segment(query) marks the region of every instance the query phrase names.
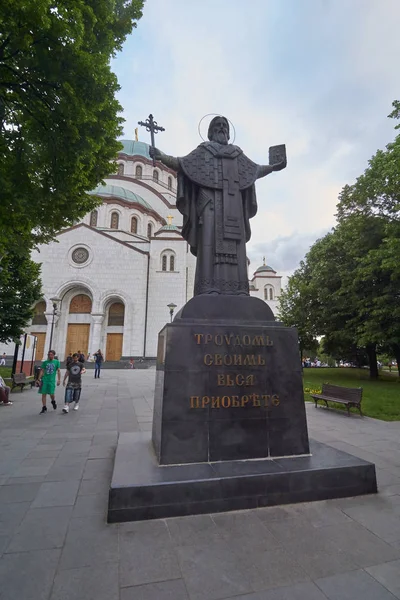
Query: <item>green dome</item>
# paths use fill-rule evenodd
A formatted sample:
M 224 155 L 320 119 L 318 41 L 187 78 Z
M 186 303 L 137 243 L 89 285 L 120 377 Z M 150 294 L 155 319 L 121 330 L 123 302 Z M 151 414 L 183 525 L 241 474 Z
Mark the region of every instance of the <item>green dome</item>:
M 172 225 L 167 224 L 160 228 L 158 231 L 176 231 L 180 233 L 180 231 L 179 227 L 176 226 L 171 224 Z
M 119 152 L 132 156 L 136 156 L 134 155 L 142 156 L 150 161 L 151 159 L 149 152 L 149 145 L 143 142 L 132 140 L 118 140 L 123 145 L 123 149 Z
M 151 210 L 152 208 L 142 197 L 129 190 L 119 186 L 111 185 L 108 184 L 104 185 L 100 185 L 90 192 L 88 193 L 92 195 L 103 196 L 111 196 L 119 198 L 126 201 L 136 203 L 141 205 L 146 208 Z
M 267 271 L 275 273 L 277 272 L 270 266 L 268 265 L 262 265 L 264 266 L 260 266 L 255 272 L 256 273 L 267 272 Z

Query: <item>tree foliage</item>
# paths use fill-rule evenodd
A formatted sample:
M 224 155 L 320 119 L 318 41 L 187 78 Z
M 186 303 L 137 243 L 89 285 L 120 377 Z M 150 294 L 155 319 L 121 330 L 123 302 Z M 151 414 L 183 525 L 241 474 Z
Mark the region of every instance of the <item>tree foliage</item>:
M 141 16 L 143 0 L 23 0 L 3 0 L 0 4 L 0 220 L 1 231 L 0 256 L 10 249 L 17 251 L 51 239 L 55 232 L 79 219 L 96 205 L 97 199 L 87 194 L 106 176 L 115 169 L 115 156 L 121 145 L 115 140 L 121 132 L 120 106 L 114 95 L 120 86 L 110 68 L 110 59 L 122 46 L 123 42 Z
M 346 185 L 339 196 L 338 213 L 338 224 L 332 231 L 312 246 L 304 261 L 289 281 L 288 289 L 282 294 L 281 307 L 282 317 L 285 323 L 299 327 L 300 335 L 324 336 L 324 348 L 335 356 L 361 356 L 364 350 L 368 355 L 371 377 L 378 377 L 376 353 L 379 348 L 391 352 L 398 360 L 400 374 L 400 139 L 400 135 L 383 151 L 379 150 L 371 159 L 365 172 L 352 186 Z M 395 102 L 391 118 L 400 118 L 400 103 Z
M 32 261 L 29 256 L 29 252 L 22 253 L 20 250 L 17 254 L 10 252 L 3 258 L 2 265 L 0 272 L 0 342 L 5 342 L 13 339 L 17 339 L 23 332 L 27 322 L 32 318 L 32 308 L 41 296 L 40 265 Z

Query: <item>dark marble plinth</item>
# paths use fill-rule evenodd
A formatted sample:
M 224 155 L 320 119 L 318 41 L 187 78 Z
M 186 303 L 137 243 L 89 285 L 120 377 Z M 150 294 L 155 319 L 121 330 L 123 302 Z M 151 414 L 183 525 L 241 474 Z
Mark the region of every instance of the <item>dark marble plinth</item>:
M 199 297 L 190 300 L 172 324 L 167 324 L 159 334 L 152 440 L 160 465 L 301 455 L 307 454 L 309 450 L 303 391 L 302 374 L 296 330 L 274 322 L 269 307 L 259 299 L 246 297 Z
M 375 465 L 323 444 L 311 441 L 311 456 L 184 465 L 159 466 L 150 438 L 150 433 L 122 433 L 119 437 L 109 498 L 108 522 L 112 523 L 254 508 L 283 504 L 353 496 L 377 492 Z

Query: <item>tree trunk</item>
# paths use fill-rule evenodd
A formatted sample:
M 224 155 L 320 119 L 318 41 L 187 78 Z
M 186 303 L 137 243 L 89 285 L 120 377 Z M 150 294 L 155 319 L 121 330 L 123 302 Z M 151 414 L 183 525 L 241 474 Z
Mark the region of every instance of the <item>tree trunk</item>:
M 366 349 L 369 361 L 370 377 L 372 379 L 378 379 L 378 367 L 377 363 L 376 344 L 374 343 L 370 343 L 372 344 L 367 344 Z
M 400 345 L 398 344 L 393 344 L 392 347 L 393 352 L 396 359 L 398 371 L 399 377 L 400 375 Z

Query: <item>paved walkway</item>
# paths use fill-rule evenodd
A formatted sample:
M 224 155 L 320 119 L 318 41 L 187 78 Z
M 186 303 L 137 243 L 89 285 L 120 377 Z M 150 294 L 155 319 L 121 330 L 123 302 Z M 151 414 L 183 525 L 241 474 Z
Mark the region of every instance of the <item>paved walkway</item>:
M 13 393 L 14 406 L 0 409 L 0 599 L 6 600 L 221 600 L 387 600 L 400 597 L 400 423 L 385 423 L 308 406 L 310 436 L 377 464 L 380 495 L 228 513 L 106 526 L 107 491 L 111 475 L 118 432 L 150 429 L 154 371 L 104 371 L 101 380 L 94 380 L 89 372 L 85 378 L 80 411 L 64 415 L 58 410 L 39 416 L 40 398 L 34 390 Z

